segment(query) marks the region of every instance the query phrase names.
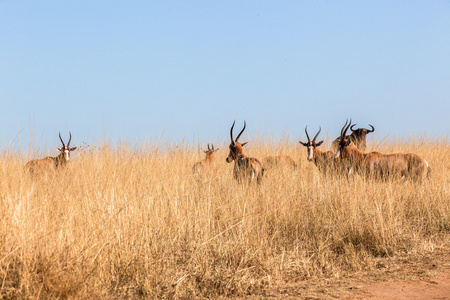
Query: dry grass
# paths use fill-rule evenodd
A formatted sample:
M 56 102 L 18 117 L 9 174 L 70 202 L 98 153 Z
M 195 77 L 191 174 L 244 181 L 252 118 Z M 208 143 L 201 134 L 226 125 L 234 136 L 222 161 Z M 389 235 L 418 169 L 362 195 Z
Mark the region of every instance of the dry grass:
M 395 181 L 372 181 L 356 176 L 349 179 L 323 176 L 306 159 L 306 149 L 286 142 L 263 146 L 262 140 L 246 150 L 254 157 L 262 158 L 270 153 L 288 154 L 300 164 L 298 170 L 283 168 L 268 171 L 261 185 L 239 185 L 232 178 L 232 164 L 226 164 L 227 147 L 223 145 L 216 155 L 215 167 L 200 185 L 191 174 L 193 164 L 202 158 L 192 149 L 175 148 L 164 152 L 155 151 L 150 144 L 139 150 L 124 146 L 112 148 L 107 146 L 90 152 L 74 153 L 72 163 L 65 169 L 34 180 L 24 173 L 25 160 L 15 153 L 3 153 L 0 160 L 0 294 L 3 298 L 146 297 L 181 298 L 254 295 L 279 285 L 315 278 L 340 277 L 373 268 L 380 257 L 426 252 L 448 244 L 450 237 L 450 146 L 448 140 L 441 142 L 422 139 L 403 143 L 390 143 L 376 150 L 383 152 L 413 152 L 425 158 L 433 169 L 431 179 L 423 184 Z

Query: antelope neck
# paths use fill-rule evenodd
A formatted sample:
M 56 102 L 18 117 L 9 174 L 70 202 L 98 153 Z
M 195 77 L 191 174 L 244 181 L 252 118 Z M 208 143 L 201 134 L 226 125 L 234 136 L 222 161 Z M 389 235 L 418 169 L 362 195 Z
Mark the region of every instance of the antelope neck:
M 348 145 L 350 146 L 343 147 L 343 149 L 341 149 L 341 158 L 362 159 L 365 157 L 365 154 L 360 151 L 352 144 Z
M 242 154 L 238 154 L 236 157 L 236 160 L 240 160 L 246 158 L 246 156 L 245 155 L 241 153 Z
M 62 165 L 66 163 L 67 162 L 65 158 L 65 153 L 63 152 L 61 152 L 58 156 L 53 158 L 55 162 L 56 166 Z

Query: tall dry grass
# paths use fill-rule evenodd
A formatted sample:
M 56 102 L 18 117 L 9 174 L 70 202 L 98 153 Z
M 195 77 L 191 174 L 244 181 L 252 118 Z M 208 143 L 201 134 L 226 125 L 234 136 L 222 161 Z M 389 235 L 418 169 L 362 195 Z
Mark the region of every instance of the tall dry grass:
M 422 184 L 398 181 L 372 181 L 355 175 L 349 179 L 337 176 L 323 177 L 306 158 L 306 148 L 285 142 L 266 145 L 263 140 L 255 143 L 246 150 L 253 157 L 261 158 L 270 154 L 288 154 L 298 162 L 299 169 L 280 168 L 267 171 L 262 185 L 240 185 L 232 179 L 232 164 L 226 164 L 227 148 L 224 144 L 216 155 L 216 164 L 200 184 L 192 174 L 192 165 L 202 158 L 197 152 L 184 146 L 161 152 L 154 146 L 148 145 L 141 149 L 124 146 L 112 147 L 106 146 L 94 151 L 75 153 L 69 166 L 65 169 L 33 179 L 24 172 L 25 159 L 14 153 L 3 153 L 0 160 L 0 293 L 3 298 L 148 297 L 182 298 L 244 295 L 291 282 L 313 278 L 343 276 L 374 267 L 377 258 L 402 253 L 425 252 L 449 243 L 450 231 L 450 146 L 448 140 L 442 142 L 420 139 L 412 142 L 389 143 L 376 150 L 383 152 L 413 152 L 425 158 L 432 168 L 431 179 Z

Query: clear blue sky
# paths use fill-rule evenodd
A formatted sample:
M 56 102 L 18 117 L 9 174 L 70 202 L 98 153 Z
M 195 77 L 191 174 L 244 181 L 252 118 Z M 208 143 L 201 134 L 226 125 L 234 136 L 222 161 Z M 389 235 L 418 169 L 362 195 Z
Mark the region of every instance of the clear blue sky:
M 407 137 L 425 134 L 435 137 L 448 137 L 450 126 L 450 1 L 142 1 L 30 1 L 0 0 L 0 152 L 9 145 L 27 147 L 31 135 L 42 146 L 58 144 L 58 131 L 65 136 L 72 132 L 74 144 L 84 141 L 97 141 L 105 136 L 117 141 L 127 139 L 133 142 L 162 137 L 172 141 L 198 141 L 202 144 L 210 141 L 227 140 L 231 124 L 236 118 L 238 127 L 246 120 L 249 136 L 270 133 L 274 136 L 285 134 L 295 138 L 302 137 L 305 124 L 313 131 L 322 126 L 323 132 L 336 137 L 346 118 L 351 117 L 359 125 L 374 124 L 378 138 L 391 137 Z

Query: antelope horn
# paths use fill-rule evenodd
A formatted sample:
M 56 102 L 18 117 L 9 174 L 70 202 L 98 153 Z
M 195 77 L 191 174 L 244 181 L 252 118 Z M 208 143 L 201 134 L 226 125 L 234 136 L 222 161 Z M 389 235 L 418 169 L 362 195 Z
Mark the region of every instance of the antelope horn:
M 369 124 L 369 126 L 373 129 L 371 131 L 369 130 L 368 132 L 374 132 L 374 130 L 375 130 L 373 126 Z
M 353 133 L 355 130 L 353 130 L 353 127 L 357 124 L 353 124 L 350 128 L 350 129 Z
M 244 126 L 242 130 L 239 134 L 236 139 L 236 143 L 238 141 L 241 135 L 244 131 L 246 127 L 246 123 L 244 120 Z
M 346 128 L 345 129 L 342 136 L 342 139 L 344 139 L 346 134 L 348 130 L 351 125 L 351 118 L 350 121 Z
M 70 146 L 71 138 L 71 132 L 69 132 L 69 136 L 70 136 L 67 146 L 69 147 Z
M 318 133 L 314 136 L 313 141 L 314 143 L 317 137 L 321 131 L 321 127 L 320 126 Z
M 307 131 L 307 126 L 305 128 L 305 132 L 308 140 L 308 144 L 310 142 L 310 138 Z
M 65 147 L 65 145 L 62 138 L 61 139 L 61 135 L 59 131 L 59 137 L 62 143 L 63 147 Z
M 344 136 L 344 130 L 347 125 L 348 121 L 347 119 L 346 122 L 342 129 L 341 130 L 340 139 L 342 140 Z
M 211 150 L 210 147 L 209 142 L 207 145 L 207 149 L 210 150 Z
M 230 135 L 232 144 L 234 144 L 233 132 L 234 124 L 235 126 L 235 121 L 234 121 L 230 131 Z
M 215 145 L 211 144 L 212 148 L 211 150 L 215 151 L 214 150 L 214 146 Z

